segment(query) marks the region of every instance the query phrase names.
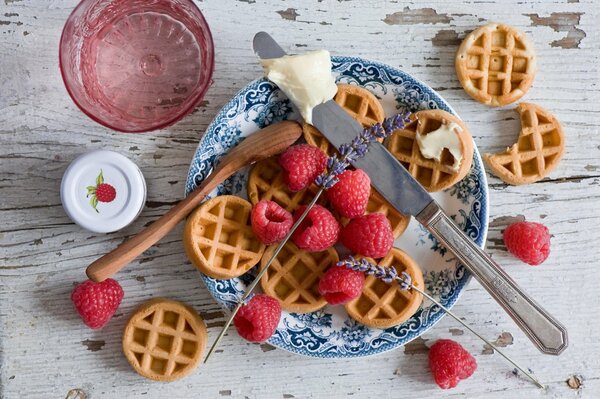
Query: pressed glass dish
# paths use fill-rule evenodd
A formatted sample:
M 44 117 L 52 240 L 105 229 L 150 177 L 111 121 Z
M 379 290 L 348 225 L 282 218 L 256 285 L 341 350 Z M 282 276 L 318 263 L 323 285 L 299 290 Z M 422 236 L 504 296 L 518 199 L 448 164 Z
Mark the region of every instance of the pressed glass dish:
M 115 130 L 126 132 L 143 132 L 158 129 L 175 123 L 193 110 L 202 99 L 210 85 L 214 64 L 214 48 L 210 31 L 205 19 L 192 0 L 82 0 L 69 17 L 62 32 L 59 54 L 60 68 L 66 88 L 73 100 L 82 111 L 95 121 Z

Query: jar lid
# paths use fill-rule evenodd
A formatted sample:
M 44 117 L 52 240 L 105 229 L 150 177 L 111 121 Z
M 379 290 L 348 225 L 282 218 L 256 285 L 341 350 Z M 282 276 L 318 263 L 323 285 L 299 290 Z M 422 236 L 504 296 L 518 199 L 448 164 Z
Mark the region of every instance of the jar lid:
M 146 200 L 146 185 L 145 180 L 139 168 L 130 160 L 119 153 L 103 150 L 98 150 L 81 155 L 71 163 L 65 172 L 61 184 L 61 199 L 63 207 L 68 216 L 77 224 L 90 231 L 101 233 L 113 232 L 121 229 L 133 222 L 140 214 Z

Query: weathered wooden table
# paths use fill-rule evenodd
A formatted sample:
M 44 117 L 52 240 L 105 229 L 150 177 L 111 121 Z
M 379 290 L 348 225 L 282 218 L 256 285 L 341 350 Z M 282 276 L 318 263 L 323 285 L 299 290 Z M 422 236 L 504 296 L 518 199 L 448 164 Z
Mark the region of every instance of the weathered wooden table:
M 597 281 L 600 234 L 600 102 L 599 71 L 600 5 L 592 0 L 516 1 L 466 1 L 453 5 L 441 0 L 401 2 L 367 1 L 323 1 L 209 0 L 198 2 L 212 29 L 216 50 L 214 82 L 201 106 L 192 114 L 171 128 L 144 134 L 120 134 L 104 128 L 84 116 L 68 97 L 58 71 L 58 42 L 63 24 L 76 2 L 64 0 L 3 0 L 0 6 L 0 210 L 1 286 L 0 290 L 1 398 L 64 398 L 70 388 L 81 388 L 94 398 L 146 397 L 259 398 L 355 397 L 376 398 L 468 397 L 479 398 L 596 398 L 600 396 L 600 298 Z M 460 87 L 454 71 L 454 53 L 465 34 L 489 20 L 511 23 L 525 31 L 535 43 L 540 71 L 526 99 L 549 109 L 563 122 L 567 138 L 566 155 L 557 170 L 541 182 L 521 187 L 508 186 L 490 177 L 490 232 L 486 248 L 525 288 L 569 328 L 570 348 L 558 358 L 540 354 L 475 280 L 471 283 L 454 310 L 550 385 L 544 394 L 527 381 L 514 375 L 508 365 L 450 318 L 446 318 L 428 333 L 401 349 L 372 358 L 343 360 L 305 358 L 265 345 L 251 345 L 230 331 L 213 360 L 186 379 L 170 384 L 148 382 L 132 371 L 121 353 L 121 332 L 128 315 L 141 302 L 159 295 L 181 300 L 193 305 L 208 323 L 211 342 L 224 322 L 224 315 L 203 286 L 183 252 L 180 227 L 117 276 L 127 294 L 114 320 L 100 332 L 87 329 L 73 310 L 69 297 L 74 284 L 83 279 L 86 265 L 159 216 L 181 198 L 188 165 L 204 129 L 221 106 L 242 86 L 262 74 L 250 46 L 254 31 L 269 30 L 292 52 L 325 47 L 335 54 L 355 55 L 385 62 L 401 68 L 432 86 L 451 103 L 470 127 L 480 151 L 496 151 L 514 142 L 520 126 L 512 106 L 492 110 L 471 100 Z M 85 232 L 66 217 L 59 200 L 59 182 L 67 164 L 83 151 L 103 148 L 124 153 L 140 166 L 148 181 L 148 202 L 139 220 L 121 232 L 105 235 Z M 476 374 L 453 390 L 442 393 L 433 382 L 427 364 L 427 346 L 439 338 L 453 338 L 474 354 L 479 365 Z M 524 219 L 546 223 L 553 235 L 551 256 L 542 267 L 528 267 L 505 253 L 500 232 L 511 220 Z

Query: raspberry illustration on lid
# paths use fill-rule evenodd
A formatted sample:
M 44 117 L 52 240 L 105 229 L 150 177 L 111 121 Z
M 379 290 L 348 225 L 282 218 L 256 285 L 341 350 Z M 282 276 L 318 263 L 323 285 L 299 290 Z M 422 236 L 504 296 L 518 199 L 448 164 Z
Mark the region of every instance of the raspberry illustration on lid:
M 61 184 L 61 201 L 66 214 L 74 222 L 89 231 L 100 233 L 114 232 L 125 227 L 135 220 L 143 209 L 146 199 L 146 184 L 141 171 L 132 161 L 123 155 L 112 151 L 96 150 L 81 155 L 72 162 L 65 171 Z
M 116 189 L 110 184 L 104 182 L 104 178 L 102 168 L 99 174 L 96 179 L 96 186 L 87 186 L 87 193 L 86 197 L 90 198 L 89 202 L 96 212 L 100 213 L 97 208 L 99 202 L 103 202 L 108 203 L 112 202 L 116 197 Z

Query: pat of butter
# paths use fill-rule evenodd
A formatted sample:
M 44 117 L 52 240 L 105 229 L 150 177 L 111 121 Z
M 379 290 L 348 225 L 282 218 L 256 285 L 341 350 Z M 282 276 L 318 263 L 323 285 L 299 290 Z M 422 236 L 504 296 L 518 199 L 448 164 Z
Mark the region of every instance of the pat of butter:
M 260 60 L 265 72 L 265 76 L 279 87 L 298 108 L 302 116 L 306 122 L 312 124 L 312 111 L 315 106 L 330 100 L 334 97 L 338 90 L 331 72 L 331 60 L 329 52 L 325 50 L 317 50 L 298 55 L 286 55 L 280 58 Z
M 442 125 L 436 130 L 424 135 L 417 133 L 416 138 L 421 153 L 425 158 L 434 159 L 439 162 L 444 148 L 448 149 L 448 150 L 454 158 L 454 162 L 452 168 L 456 171 L 458 171 L 462 159 L 461 142 L 457 132 L 462 132 L 461 127 L 452 121 L 451 123 Z

